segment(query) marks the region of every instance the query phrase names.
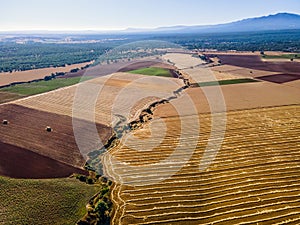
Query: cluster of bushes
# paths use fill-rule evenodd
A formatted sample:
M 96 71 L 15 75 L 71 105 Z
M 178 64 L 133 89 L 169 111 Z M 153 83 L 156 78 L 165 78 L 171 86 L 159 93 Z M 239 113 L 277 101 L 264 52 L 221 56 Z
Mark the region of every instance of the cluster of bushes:
M 88 184 L 95 184 L 99 185 L 100 189 L 100 191 L 90 200 L 88 205 L 87 208 L 87 213 L 84 218 L 80 220 L 77 224 L 80 225 L 87 225 L 91 224 L 100 225 L 110 224 L 110 216 L 112 208 L 112 203 L 110 199 L 110 190 L 112 183 L 112 182 L 105 177 L 99 176 L 100 175 L 95 175 L 95 173 L 90 172 L 90 176 L 78 175 L 76 177 L 77 179 Z

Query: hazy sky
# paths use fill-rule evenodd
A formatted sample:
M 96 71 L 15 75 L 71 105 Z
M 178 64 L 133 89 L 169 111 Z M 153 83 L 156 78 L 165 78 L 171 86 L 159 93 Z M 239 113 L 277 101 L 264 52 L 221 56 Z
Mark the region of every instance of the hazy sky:
M 196 0 L 0 0 L 0 30 L 82 30 L 95 29 L 99 30 L 124 29 L 130 27 L 141 28 L 145 28 L 176 25 L 197 25 L 214 24 L 228 22 L 250 17 L 254 17 L 283 12 L 287 12 L 300 14 L 300 0 Z

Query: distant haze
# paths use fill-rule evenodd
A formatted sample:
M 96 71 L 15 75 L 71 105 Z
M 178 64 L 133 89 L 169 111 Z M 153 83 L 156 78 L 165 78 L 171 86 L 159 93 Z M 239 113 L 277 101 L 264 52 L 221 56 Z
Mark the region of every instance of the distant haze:
M 1 0 L 0 31 L 25 30 L 117 30 L 131 28 L 151 28 L 181 25 L 203 25 L 220 24 L 248 18 L 256 17 L 284 12 L 300 14 L 300 1 L 298 0 L 230 0 L 218 0 L 214 1 L 200 0 L 128 0 L 45 0 L 37 0 Z

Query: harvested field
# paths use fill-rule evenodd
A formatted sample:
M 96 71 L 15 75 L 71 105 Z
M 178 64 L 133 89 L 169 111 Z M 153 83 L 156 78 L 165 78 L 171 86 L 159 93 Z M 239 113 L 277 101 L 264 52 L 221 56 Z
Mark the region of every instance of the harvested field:
M 164 55 L 163 54 L 163 59 L 166 61 L 173 63 L 175 67 L 182 70 L 185 69 L 190 69 L 190 68 L 204 64 L 206 63 L 197 57 L 193 57 L 193 56 L 189 54 L 175 53 L 169 53 Z
M 48 68 L 39 69 L 24 71 L 19 71 L 10 73 L 8 72 L 4 73 L 0 73 L 0 86 L 7 85 L 11 83 L 18 82 L 24 82 L 33 80 L 38 79 L 42 79 L 46 76 L 48 76 L 52 74 L 50 73 L 63 72 L 68 72 L 73 69 L 83 67 L 91 63 L 79 63 L 81 64 L 76 64 L 65 66 L 66 67 Z
M 282 85 L 265 82 L 255 82 L 220 86 L 227 109 L 214 110 L 212 114 L 210 104 L 221 101 L 214 87 L 190 88 L 186 89 L 169 103 L 161 105 L 155 110 L 153 119 L 140 129 L 126 135 L 121 139 L 121 143 L 104 155 L 102 159 L 106 175 L 117 182 L 112 191 L 112 198 L 115 208 L 111 224 L 232 224 L 247 223 L 251 224 L 264 223 L 271 224 L 289 221 L 299 221 L 300 188 L 297 186 L 300 166 L 299 142 L 300 118 L 299 112 L 300 106 L 299 89 L 286 85 Z M 188 64 L 189 59 L 180 59 L 176 63 L 185 66 L 183 70 L 186 76 L 195 71 L 192 79 L 202 81 L 205 75 L 205 68 Z M 227 125 L 222 127 L 226 130 L 224 139 L 219 139 L 222 132 L 221 123 L 216 125 L 212 118 L 225 122 L 222 112 L 227 111 Z M 192 103 L 185 100 L 188 95 L 196 109 L 196 114 L 188 109 Z M 216 155 L 215 143 L 222 141 L 222 144 Z M 188 151 L 194 145 L 193 152 Z M 184 109 L 179 114 L 178 109 Z M 199 120 L 200 128 L 196 125 Z
M 173 90 L 182 86 L 182 81 L 171 78 L 150 77 L 136 74 L 122 73 L 117 73 L 109 76 L 101 77 L 84 82 L 79 85 L 74 86 L 20 100 L 16 101 L 15 103 L 26 107 L 49 112 L 61 115 L 73 116 L 73 112 L 72 112 L 75 94 L 78 88 L 82 88 L 83 93 L 78 98 L 78 102 L 85 102 L 82 111 L 82 116 L 79 115 L 81 119 L 86 119 L 85 115 L 96 108 L 95 113 L 95 121 L 100 124 L 111 126 L 114 121 L 119 119 L 113 114 L 112 109 L 117 106 L 115 109 L 118 114 L 122 114 L 121 112 L 129 111 L 132 101 L 140 96 L 136 94 L 142 91 L 151 97 L 151 95 L 156 96 L 158 92 L 173 93 Z M 138 111 L 157 100 L 157 98 L 153 97 L 145 99 L 141 104 L 136 106 L 134 113 L 127 118 L 127 115 L 124 116 L 129 120 L 135 117 L 135 115 Z M 116 106 L 116 100 L 119 98 L 127 98 L 123 102 L 119 102 Z M 96 103 L 86 100 L 89 99 L 94 99 L 96 96 Z M 101 90 L 98 96 L 94 95 Z M 93 104 L 96 104 L 94 109 Z M 119 94 L 123 92 L 122 96 Z
M 9 121 L 9 125 L 0 125 L 0 141 L 14 147 L 31 151 L 40 155 L 72 167 L 77 167 L 72 171 L 76 172 L 78 168 L 82 168 L 85 162 L 84 156 L 91 151 L 102 147 L 112 135 L 112 128 L 116 123 L 121 122 L 123 118 L 130 120 L 135 119 L 141 110 L 162 97 L 168 96 L 177 88 L 182 86 L 181 81 L 170 78 L 158 78 L 145 76 L 134 74 L 118 73 L 107 77 L 101 77 L 84 82 L 86 85 L 77 100 L 79 103 L 74 112 L 73 105 L 75 95 L 78 85 L 64 88 L 50 92 L 25 98 L 8 104 L 4 104 L 0 106 L 0 119 Z M 93 123 L 94 117 L 86 117 L 95 110 L 95 119 L 98 133 L 94 134 Z M 40 171 L 54 164 L 49 162 L 41 165 Z M 49 172 L 45 177 L 54 176 L 58 176 L 53 172 Z M 52 132 L 45 132 L 48 125 L 52 130 Z M 101 94 L 97 95 L 98 88 L 102 88 Z M 61 172 L 60 176 L 66 175 L 66 170 Z M 97 101 L 94 108 L 93 106 L 95 96 Z M 22 174 L 14 174 L 14 177 L 22 176 Z M 141 92 L 145 93 L 144 98 L 140 94 Z M 42 175 L 38 173 L 30 177 Z M 74 126 L 76 129 L 76 135 L 74 132 Z M 78 140 L 81 144 L 78 148 Z M 4 171 L 3 175 L 9 173 Z M 162 94 L 157 97 L 158 93 Z M 98 134 L 100 137 L 100 144 Z
M 174 63 L 174 65 L 178 67 L 183 74 L 185 78 L 193 78 L 189 82 L 195 83 L 204 82 L 208 82 L 216 80 L 228 80 L 237 79 L 243 77 L 251 77 L 252 73 L 248 72 L 251 75 L 247 76 L 244 68 L 235 67 L 226 65 L 226 66 L 231 68 L 226 68 L 218 66 L 215 67 L 203 68 L 203 64 L 206 63 L 200 59 L 187 54 L 166 54 L 163 58 L 168 61 Z M 237 73 L 231 71 L 243 70 L 243 76 Z M 268 71 L 267 75 L 271 74 Z
M 300 80 L 295 80 L 297 81 L 293 81 L 286 83 L 283 84 L 283 85 L 296 88 L 299 89 L 300 89 Z
M 0 164 L 0 175 L 9 177 L 14 178 L 29 178 L 34 179 L 47 178 L 51 178 L 68 177 L 74 173 L 85 174 L 87 175 L 87 172 L 81 169 L 64 164 L 52 159 L 33 152 L 28 149 L 21 148 L 13 145 L 7 144 L 0 142 L 0 154 L 6 157 L 1 157 Z
M 184 152 L 176 156 L 176 161 L 163 161 L 168 156 L 173 153 L 178 145 L 188 146 L 193 136 L 183 139 L 177 135 L 181 129 L 180 122 L 183 118 L 175 117 L 165 117 L 164 121 L 167 127 L 167 131 L 162 142 L 157 140 L 160 136 L 154 132 L 148 141 L 136 138 L 134 144 L 131 137 L 124 137 L 121 145 L 113 149 L 104 158 L 107 174 L 118 181 L 129 182 L 125 184 L 117 183 L 112 191 L 112 196 L 116 209 L 111 224 L 254 224 L 260 223 L 271 224 L 280 224 L 288 221 L 298 223 L 300 218 L 300 188 L 299 184 L 300 168 L 299 138 L 300 124 L 300 117 L 299 113 L 300 105 L 296 105 L 228 112 L 226 133 L 222 146 L 212 164 L 204 171 L 199 170 L 199 164 L 206 148 L 211 130 L 211 114 L 205 114 L 185 116 L 186 120 L 190 125 L 199 118 L 201 126 L 199 135 L 199 139 L 190 160 L 176 173 L 177 161 L 179 161 L 186 157 Z M 160 129 L 157 120 L 162 115 L 155 112 L 154 120 L 139 132 L 139 136 L 149 137 L 149 125 L 153 131 Z M 145 174 L 142 165 L 149 165 L 158 161 L 162 162 L 161 166 Z M 176 174 L 161 182 L 153 183 L 148 182 L 173 172 Z M 158 147 L 152 148 L 151 142 L 160 143 Z M 134 184 L 139 180 L 139 185 L 131 187 L 130 182 Z M 144 151 L 136 151 L 143 146 Z M 114 161 L 112 157 L 117 158 L 119 162 Z M 130 170 L 127 165 L 131 165 Z
M 192 100 L 196 108 L 199 113 L 210 113 L 211 111 L 206 94 L 205 93 L 211 94 L 213 96 L 208 100 L 212 101 L 211 103 L 219 101 L 221 96 L 212 93 L 218 93 L 218 89 L 222 91 L 222 96 L 224 100 L 226 106 L 226 110 L 230 111 L 247 109 L 269 107 L 287 105 L 300 104 L 300 92 L 299 88 L 293 87 L 294 86 L 283 85 L 265 82 L 256 82 L 252 83 L 248 83 L 232 84 L 226 85 L 196 88 L 190 88 L 185 90 L 185 94 L 189 96 Z M 171 117 L 175 115 L 169 113 L 173 112 L 172 111 L 172 106 L 170 104 L 166 104 L 157 109 L 157 111 L 161 117 Z M 188 103 L 185 103 L 184 98 L 178 98 L 173 100 L 173 104 L 177 104 L 185 108 Z
M 73 131 L 72 117 L 60 115 L 53 113 L 45 112 L 12 104 L 5 104 L 0 106 L 0 118 L 8 121 L 8 125 L 1 124 L 0 129 L 0 141 L 6 144 L 4 149 L 1 151 L 8 151 L 7 147 L 13 151 L 18 152 L 20 158 L 16 156 L 15 161 L 21 161 L 26 160 L 21 157 L 39 157 L 43 163 L 35 165 L 32 165 L 32 168 L 28 168 L 28 170 L 39 168 L 36 172 L 37 174 L 30 175 L 30 177 L 41 176 L 40 172 L 49 169 L 49 173 L 45 173 L 45 177 L 54 176 L 62 176 L 70 173 L 80 171 L 76 168 L 82 168 L 85 162 L 83 157 L 77 146 Z M 82 138 L 86 139 L 90 148 L 96 147 L 94 141 L 89 136 L 91 131 L 85 127 L 89 127 L 89 122 L 83 121 L 78 129 L 83 129 Z M 105 143 L 111 135 L 111 128 L 100 124 L 96 124 L 100 138 Z M 14 173 L 14 177 L 22 176 L 22 170 L 18 176 L 17 172 L 19 171 L 3 171 L 3 175 L 11 172 Z M 56 171 L 55 167 L 48 169 L 48 165 L 59 166 L 65 170 L 60 171 Z M 1 157 L 0 162 L 2 164 L 7 165 L 7 158 Z M 54 130 L 51 132 L 46 132 L 45 127 L 49 126 Z M 29 153 L 24 152 L 25 150 L 34 152 L 35 153 L 27 152 Z M 60 163 L 67 164 L 64 166 Z

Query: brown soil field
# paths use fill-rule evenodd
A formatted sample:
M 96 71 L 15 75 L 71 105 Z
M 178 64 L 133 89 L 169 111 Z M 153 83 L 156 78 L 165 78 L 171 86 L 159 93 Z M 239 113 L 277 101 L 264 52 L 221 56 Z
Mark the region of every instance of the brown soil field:
M 219 75 L 222 76 L 222 74 L 231 76 L 229 75 L 235 76 L 241 78 L 241 77 L 252 78 L 250 77 L 254 78 L 263 76 L 267 76 L 272 75 L 279 74 L 279 72 L 273 72 L 261 70 L 257 70 L 240 67 L 236 66 L 228 65 L 219 65 L 221 66 L 209 67 L 215 74 L 217 77 L 219 73 Z
M 219 54 L 221 55 L 217 55 L 220 59 L 223 65 L 224 64 L 231 65 L 241 67 L 258 70 L 261 70 L 274 72 L 278 72 L 286 74 L 299 74 L 300 68 L 300 63 L 296 62 L 265 62 L 261 60 L 260 56 L 254 55 L 239 55 Z
M 199 164 L 206 148 L 211 130 L 211 114 L 206 114 L 186 116 L 186 122 L 192 123 L 199 118 L 201 128 L 199 135 L 192 130 L 188 132 L 200 137 L 189 161 L 175 174 L 160 182 L 148 184 L 149 180 L 154 179 L 176 169 L 177 163 L 185 157 L 185 150 L 176 156 L 175 161 L 168 161 L 146 173 L 139 167 L 161 161 L 174 152 L 176 145 L 188 145 L 193 137 L 185 138 L 179 136 L 181 118 L 175 116 L 163 118 L 167 128 L 167 132 L 159 146 L 152 148 L 151 143 L 159 138 L 161 134 L 154 132 L 149 140 L 145 142 L 144 138 L 136 139 L 133 144 L 130 137 L 124 137 L 120 146 L 115 147 L 104 158 L 107 175 L 117 181 L 130 182 L 139 181 L 141 185 L 135 186 L 128 184 L 117 183 L 112 190 L 112 199 L 115 206 L 115 210 L 111 224 L 229 224 L 281 224 L 287 222 L 298 223 L 300 218 L 299 198 L 300 194 L 299 178 L 300 159 L 299 146 L 300 138 L 298 134 L 300 130 L 300 105 L 233 111 L 227 113 L 227 120 L 226 133 L 221 148 L 210 166 L 205 170 L 199 170 Z M 139 137 L 148 137 L 150 126 L 152 131 L 160 130 L 160 125 L 155 122 L 160 116 L 155 112 L 153 121 L 139 132 Z M 151 150 L 139 151 L 135 149 L 146 149 L 149 145 Z M 118 159 L 119 164 L 112 160 L 112 156 Z M 131 165 L 130 170 L 127 165 Z
M 129 61 L 120 61 L 116 63 L 106 64 L 104 64 L 93 66 L 87 69 L 81 70 L 75 73 L 68 73 L 64 76 L 62 77 L 66 78 L 71 77 L 76 77 L 86 75 L 84 76 L 100 77 L 114 73 L 119 72 L 126 72 L 133 69 L 129 69 L 132 68 L 137 68 L 146 67 L 142 65 L 161 65 L 161 61 L 160 59 L 157 59 L 153 57 L 148 57 L 144 59 L 136 59 Z M 167 66 L 169 64 L 162 64 L 163 65 Z
M 257 79 L 261 79 L 262 80 L 271 82 L 280 84 L 288 82 L 295 81 L 300 79 L 300 74 L 275 74 L 277 75 L 272 75 L 257 77 Z
M 0 175 L 9 177 L 14 178 L 28 178 L 32 179 L 47 178 L 56 178 L 67 177 L 75 173 L 83 174 L 87 175 L 87 171 L 65 164 L 59 162 L 53 159 L 41 155 L 33 152 L 27 149 L 21 148 L 13 145 L 7 144 L 0 142 L 0 154 L 5 157 L 1 157 L 0 164 Z
M 72 167 L 83 168 L 85 161 L 77 146 L 73 131 L 72 118 L 68 116 L 60 115 L 50 112 L 41 111 L 13 104 L 4 104 L 0 106 L 0 119 L 8 121 L 8 125 L 0 124 L 0 141 L 7 144 L 7 146 L 13 145 L 16 148 L 24 149 L 35 153 L 27 153 L 33 155 L 40 154 L 43 161 L 45 157 L 58 161 L 56 165 L 60 163 L 66 164 L 65 166 L 65 171 L 60 172 L 63 174 L 70 171 Z M 108 127 L 101 124 L 96 124 L 99 134 L 101 140 L 104 144 L 112 134 L 111 128 Z M 86 121 L 81 121 L 81 127 L 77 128 L 84 130 L 81 138 L 85 139 L 89 143 L 91 148 L 96 146 L 93 140 L 89 137 L 91 131 L 86 128 L 91 123 Z M 40 167 L 40 171 L 46 170 L 47 166 L 51 165 L 55 166 L 54 162 L 51 162 L 43 164 L 45 168 Z M 48 132 L 44 129 L 49 126 L 53 129 L 52 132 Z M 0 160 L 0 165 L 2 160 L 6 160 L 4 156 Z M 50 172 L 46 176 L 50 176 L 51 168 L 49 168 Z M 74 168 L 74 172 L 79 170 Z M 66 165 L 73 166 L 68 168 Z M 7 149 L 3 149 L 2 151 L 7 151 Z M 38 176 L 40 176 L 39 172 L 37 171 Z M 15 159 L 20 161 L 21 159 Z M 14 176 L 18 176 L 16 173 Z
M 112 135 L 112 127 L 120 120 L 119 116 L 124 112 L 128 112 L 131 115 L 124 114 L 127 119 L 132 120 L 136 118 L 140 111 L 159 99 L 154 95 L 163 88 L 164 92 L 173 93 L 174 85 L 181 88 L 182 84 L 180 80 L 169 78 L 152 78 L 148 76 L 134 74 L 118 73 L 109 76 L 96 78 L 85 82 L 86 86 L 83 95 L 79 97 L 79 101 L 85 103 L 79 108 L 81 115 L 74 115 L 73 108 L 74 98 L 78 85 L 68 87 L 34 96 L 32 96 L 9 103 L 0 105 L 0 119 L 9 121 L 8 125 L 1 124 L 0 129 L 0 141 L 9 145 L 22 149 L 36 153 L 42 156 L 73 167 L 80 168 L 84 165 L 85 161 L 82 155 L 94 150 L 102 147 Z M 95 118 L 96 124 L 101 141 L 101 147 L 90 126 L 93 124 L 92 120 L 88 120 L 85 116 L 89 111 L 91 102 L 86 100 L 95 96 L 95 91 L 99 86 L 103 86 L 102 92 L 98 96 L 95 109 Z M 72 119 L 80 122 L 76 130 L 80 132 L 80 141 L 84 141 L 85 145 L 83 150 L 78 148 L 74 135 Z M 150 94 L 135 103 L 135 96 L 142 91 Z M 114 113 L 115 102 L 119 95 L 126 98 L 120 102 Z M 48 125 L 54 130 L 48 133 L 45 129 Z M 120 94 L 122 90 L 126 90 L 125 94 Z M 135 104 L 129 106 L 133 100 Z M 49 164 L 45 164 L 46 169 Z M 62 171 L 62 176 L 66 173 Z M 50 173 L 44 176 L 50 176 Z M 18 173 L 13 175 L 17 177 Z M 116 111 L 119 115 L 115 115 Z M 43 171 L 43 167 L 39 170 Z M 39 174 L 31 176 L 39 176 Z
M 8 72 L 4 73 L 0 73 L 0 86 L 7 85 L 11 83 L 18 82 L 24 82 L 33 80 L 38 79 L 42 79 L 46 76 L 51 75 L 51 73 L 62 72 L 69 72 L 71 69 L 80 68 L 90 63 L 79 63 L 81 64 L 76 64 L 70 65 L 63 67 L 35 69 L 36 70 L 18 71 L 10 73 Z
M 158 61 L 148 61 L 134 62 L 119 69 L 118 72 L 127 72 L 129 71 L 138 69 L 147 67 L 151 67 L 159 63 L 160 61 L 156 60 Z

